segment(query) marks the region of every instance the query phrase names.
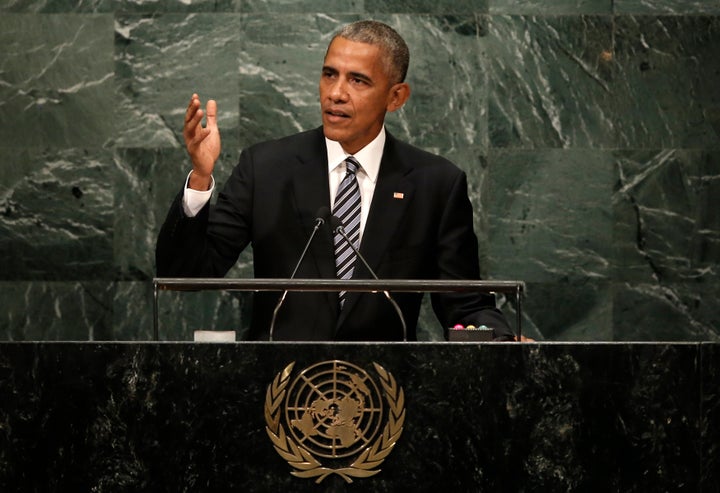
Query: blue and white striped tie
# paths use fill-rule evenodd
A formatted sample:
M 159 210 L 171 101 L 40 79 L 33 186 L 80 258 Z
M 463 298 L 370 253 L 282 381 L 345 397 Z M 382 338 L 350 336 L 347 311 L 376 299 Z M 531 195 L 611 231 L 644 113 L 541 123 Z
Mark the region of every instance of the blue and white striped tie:
M 361 199 L 356 173 L 361 166 L 354 157 L 350 156 L 345 160 L 347 172 L 337 191 L 333 213 L 341 222 L 347 235 L 355 247 L 359 249 L 360 237 Z M 356 255 L 341 234 L 335 234 L 334 238 L 337 278 L 345 280 L 351 279 L 356 259 Z M 344 304 L 346 291 L 341 291 L 339 295 L 340 307 Z

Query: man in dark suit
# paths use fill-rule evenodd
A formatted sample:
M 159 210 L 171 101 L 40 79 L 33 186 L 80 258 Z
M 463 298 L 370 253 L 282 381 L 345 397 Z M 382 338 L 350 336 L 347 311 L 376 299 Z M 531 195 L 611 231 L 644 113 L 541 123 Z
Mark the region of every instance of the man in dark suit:
M 360 21 L 344 27 L 331 41 L 326 54 L 319 84 L 322 119 L 322 127 L 245 149 L 213 208 L 208 202 L 213 186 L 212 171 L 220 150 L 216 103 L 210 100 L 204 113 L 197 95 L 193 96 L 186 112 L 184 138 L 193 166 L 184 189 L 177 197 L 159 234 L 156 255 L 158 276 L 223 276 L 233 266 L 243 248 L 252 243 L 255 275 L 260 278 L 289 278 L 323 206 L 333 211 L 356 236 L 360 251 L 380 279 L 479 279 L 478 256 L 465 173 L 448 161 L 399 141 L 384 130 L 384 115 L 402 107 L 411 93 L 405 79 L 409 57 L 407 45 L 391 27 L 375 21 Z M 402 340 L 402 329 L 397 315 L 383 294 L 345 293 L 341 301 L 336 293 L 290 293 L 275 320 L 274 340 Z M 500 341 L 514 338 L 492 295 L 446 293 L 432 295 L 433 309 L 444 327 L 459 324 L 491 327 Z M 372 278 L 365 266 L 350 253 L 349 267 L 335 257 L 346 241 L 321 227 L 295 277 L 302 278 L 335 278 L 346 266 L 354 279 Z M 266 339 L 279 293 L 258 293 L 254 299 L 250 339 Z M 422 295 L 414 293 L 396 293 L 396 299 L 407 321 L 409 340 L 414 338 Z M 347 220 L 339 202 L 345 201 L 345 182 L 357 192 Z

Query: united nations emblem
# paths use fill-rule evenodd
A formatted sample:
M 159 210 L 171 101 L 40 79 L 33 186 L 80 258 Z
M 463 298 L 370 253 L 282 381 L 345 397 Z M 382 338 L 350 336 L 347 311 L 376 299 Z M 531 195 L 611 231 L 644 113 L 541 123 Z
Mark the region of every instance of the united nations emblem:
M 303 478 L 316 478 L 316 484 L 332 474 L 337 474 L 350 483 L 356 478 L 370 477 L 380 472 L 378 468 L 389 454 L 402 433 L 405 416 L 403 389 L 397 385 L 393 376 L 377 363 L 373 364 L 379 378 L 382 391 L 367 372 L 354 364 L 338 360 L 332 360 L 315 364 L 303 370 L 291 381 L 293 362 L 277 375 L 267 389 L 265 407 L 266 429 L 275 449 L 294 469 L 290 474 Z

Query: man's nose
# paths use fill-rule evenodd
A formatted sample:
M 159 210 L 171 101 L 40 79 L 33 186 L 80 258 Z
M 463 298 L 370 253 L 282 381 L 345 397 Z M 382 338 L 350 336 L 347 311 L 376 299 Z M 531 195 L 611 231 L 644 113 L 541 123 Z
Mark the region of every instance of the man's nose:
M 343 101 L 347 99 L 348 92 L 347 91 L 347 83 L 341 78 L 339 78 L 332 84 L 331 89 L 329 94 L 332 100 L 337 101 Z

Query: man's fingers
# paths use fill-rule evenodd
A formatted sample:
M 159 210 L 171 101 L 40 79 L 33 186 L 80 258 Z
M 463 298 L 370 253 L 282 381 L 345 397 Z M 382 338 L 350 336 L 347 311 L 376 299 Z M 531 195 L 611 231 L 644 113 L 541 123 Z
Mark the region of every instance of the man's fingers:
M 197 109 L 192 115 L 189 120 L 185 122 L 184 129 L 184 134 L 190 137 L 197 133 L 198 129 L 202 129 L 201 122 L 204 114 L 201 109 Z
M 207 121 L 206 123 L 208 127 L 217 127 L 217 105 L 216 101 L 211 99 L 212 100 L 208 100 L 206 107 L 206 113 Z
M 200 102 L 199 98 L 197 94 L 193 94 L 187 108 L 185 116 L 185 123 L 189 122 L 195 114 L 200 107 Z
M 207 129 L 201 127 L 194 135 L 192 138 L 191 143 L 191 147 L 195 147 L 199 145 L 202 141 L 210 135 L 211 131 Z
M 205 111 L 201 107 L 201 103 L 197 94 L 193 94 L 186 111 L 185 121 L 183 128 L 183 135 L 186 147 L 191 156 L 196 156 L 197 153 L 202 151 L 201 147 L 205 147 L 204 141 L 213 134 L 218 135 L 217 118 L 217 104 L 215 100 L 208 100 Z M 203 126 L 203 118 L 206 118 L 206 125 Z M 213 147 L 213 141 L 209 145 Z

